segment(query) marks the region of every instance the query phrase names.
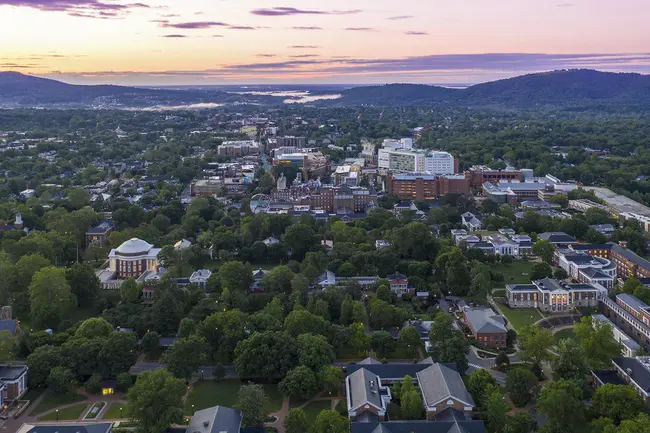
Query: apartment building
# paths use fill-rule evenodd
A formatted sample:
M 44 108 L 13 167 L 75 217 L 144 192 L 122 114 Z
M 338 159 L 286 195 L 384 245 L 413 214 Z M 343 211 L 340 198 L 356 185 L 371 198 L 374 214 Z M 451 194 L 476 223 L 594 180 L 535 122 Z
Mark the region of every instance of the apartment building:
M 379 149 L 378 154 L 378 167 L 398 173 L 425 173 L 433 175 L 452 175 L 458 172 L 458 160 L 449 153 L 441 151 L 421 151 L 413 150 L 411 146 L 398 144 L 392 141 L 385 142 L 383 148 Z
M 625 280 L 631 277 L 639 278 L 650 278 L 650 261 L 647 260 L 628 249 L 621 246 L 613 242 L 604 244 L 573 245 L 569 247 L 575 251 L 583 251 L 591 255 L 598 257 L 602 257 L 610 260 L 616 264 L 617 272 L 617 278 Z
M 578 307 L 597 307 L 599 300 L 607 297 L 607 289 L 599 285 L 579 283 L 577 284 L 569 284 L 548 278 L 540 280 L 533 281 L 532 284 L 516 285 L 506 285 L 506 296 L 508 304 L 511 308 L 538 308 L 544 311 L 555 313 L 568 312 L 573 310 Z
M 509 181 L 523 181 L 524 177 L 524 172 L 521 170 L 516 170 L 512 168 L 508 168 L 503 170 L 493 170 L 485 166 L 473 166 L 463 175 L 470 180 L 471 187 L 477 189 L 482 188 L 483 184 L 487 182 L 498 182 L 502 180 Z
M 245 141 L 225 141 L 222 145 L 218 146 L 217 151 L 218 155 L 224 157 L 238 157 L 251 155 L 255 155 L 259 154 L 259 143 L 251 140 Z
M 570 277 L 579 282 L 590 284 L 599 284 L 606 288 L 610 289 L 614 286 L 617 275 L 617 268 L 615 263 L 607 259 L 600 257 L 596 257 L 580 251 L 576 252 L 568 248 L 566 249 L 558 249 L 555 254 L 555 260 L 559 267 L 565 270 Z
M 387 178 L 387 187 L 388 193 L 404 199 L 421 200 L 432 200 L 438 197 L 454 193 L 459 194 L 470 195 L 470 190 L 469 181 L 462 176 L 453 175 L 439 176 L 423 173 L 412 173 L 408 174 L 389 174 Z

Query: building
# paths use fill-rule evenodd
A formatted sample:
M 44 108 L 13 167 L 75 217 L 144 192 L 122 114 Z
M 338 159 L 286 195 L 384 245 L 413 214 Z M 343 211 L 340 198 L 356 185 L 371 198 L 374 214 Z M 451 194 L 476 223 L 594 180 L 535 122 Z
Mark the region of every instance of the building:
M 538 235 L 538 239 L 544 240 L 549 242 L 554 245 L 558 246 L 559 245 L 567 245 L 578 244 L 577 240 L 573 237 L 563 232 L 546 232 Z
M 108 237 L 115 229 L 114 224 L 110 221 L 104 221 L 96 226 L 89 229 L 86 234 L 86 240 L 88 245 L 95 244 L 99 245 L 104 246 L 108 244 Z
M 485 166 L 474 166 L 465 172 L 465 177 L 469 179 L 471 187 L 477 189 L 482 188 L 483 184 L 487 182 L 495 183 L 502 180 L 509 181 L 523 181 L 524 177 L 522 170 L 516 170 L 512 168 L 507 168 L 503 170 L 493 170 Z
M 488 308 L 486 309 L 473 308 L 466 306 L 463 311 L 465 324 L 468 326 L 474 337 L 480 344 L 489 347 L 499 348 L 507 346 L 507 330 L 504 318 Z
M 14 337 L 18 335 L 20 331 L 19 323 L 17 320 L 13 319 L 0 319 L 0 332 L 7 331 L 9 332 L 12 337 Z
M 569 200 L 569 209 L 571 209 L 579 211 L 584 212 L 592 208 L 600 209 L 609 212 L 608 207 L 597 203 L 587 199 L 581 199 L 577 200 Z
M 196 285 L 205 291 L 207 290 L 207 283 L 209 279 L 212 274 L 212 271 L 205 269 L 201 269 L 192 273 L 189 280 L 191 284 L 195 284 Z
M 377 422 L 355 422 L 351 423 L 350 433 L 487 433 L 483 421 L 479 420 L 457 419 L 451 417 L 447 420 L 438 420 L 434 422 L 421 420 L 411 421 Z
M 624 357 L 633 357 L 640 348 L 639 344 L 631 338 L 617 326 L 602 314 L 592 314 L 592 322 L 594 327 L 601 326 L 610 326 L 615 340 L 621 344 Z
M 431 421 L 450 411 L 459 414 L 471 414 L 475 405 L 464 384 L 460 375 L 455 368 L 455 364 L 434 363 L 432 359 L 428 358 L 416 364 L 382 364 L 370 357 L 356 364 L 346 366 L 348 374 L 345 381 L 348 413 L 350 419 L 359 423 L 377 423 L 385 420 L 387 416 L 387 408 L 392 399 L 392 395 L 389 385 L 400 382 L 406 374 L 413 378 L 422 395 L 423 404 L 428 420 Z
M 44 424 L 32 425 L 34 424 L 23 424 L 16 433 L 111 433 L 112 431 L 113 424 L 109 422 L 104 423 L 78 424 L 78 423 L 67 425 L 58 423 L 50 425 Z
M 377 250 L 387 248 L 391 246 L 391 244 L 389 241 L 385 240 L 376 240 L 375 242 L 375 246 Z
M 580 251 L 576 252 L 570 249 L 560 249 L 555 252 L 555 260 L 559 267 L 566 271 L 569 276 L 580 283 L 599 284 L 606 288 L 611 289 L 615 285 L 617 274 L 616 264 L 609 260 L 601 257 L 596 257 Z
M 251 140 L 246 140 L 244 141 L 227 141 L 225 142 L 217 148 L 217 155 L 224 157 L 241 157 L 251 155 L 259 155 L 259 143 Z
M 482 218 L 477 217 L 476 215 L 470 212 L 466 212 L 461 215 L 461 225 L 471 232 L 474 231 L 478 231 L 482 229 L 483 224 L 482 223 Z
M 401 296 L 405 294 L 414 291 L 408 287 L 408 279 L 405 275 L 401 274 L 393 274 L 386 277 L 389 283 L 391 291 L 397 295 L 397 296 Z
M 638 222 L 642 229 L 646 232 L 650 232 L 650 216 L 643 215 L 636 213 L 630 212 L 620 213 L 619 217 L 623 221 L 632 220 Z
M 619 216 L 624 213 L 635 214 L 647 217 L 650 217 L 650 208 L 629 198 L 614 192 L 606 188 L 594 187 L 585 187 L 584 190 L 593 191 L 598 199 L 605 203 L 611 214 L 615 216 Z
M 416 151 L 411 149 L 399 148 L 401 149 L 383 148 L 378 150 L 378 168 L 385 169 L 397 173 L 424 173 L 434 175 L 452 175 L 458 172 L 458 165 L 457 161 L 452 155 L 447 152 L 437 151 Z
M 607 237 L 611 237 L 611 236 L 615 231 L 616 230 L 613 224 L 596 224 L 594 225 L 590 225 L 589 227 L 602 234 Z
M 650 348 L 650 306 L 633 296 L 628 294 L 618 294 L 615 301 L 608 298 L 602 299 L 602 307 L 603 313 L 607 318 L 635 341 L 642 347 L 646 349 Z
M 556 195 L 561 194 L 565 195 L 571 191 L 577 189 L 577 184 L 571 183 L 563 183 L 557 178 L 550 175 L 540 178 L 529 177 L 524 175 L 524 181 L 514 180 L 507 180 L 491 181 L 485 182 L 482 186 L 484 194 L 491 200 L 497 203 L 507 203 L 516 206 L 520 203 L 527 200 L 533 200 L 548 201 Z
M 13 401 L 21 398 L 27 391 L 28 379 L 27 377 L 28 367 L 24 365 L 0 365 L 0 409 L 5 406 L 9 406 Z
M 221 406 L 215 406 L 194 412 L 185 433 L 240 433 L 243 415 L 241 411 Z
M 337 167 L 335 173 L 335 184 L 338 185 L 344 184 L 348 186 L 358 186 L 360 179 L 361 167 L 357 165 L 344 165 Z
M 534 281 L 530 284 L 520 285 L 506 285 L 506 296 L 508 304 L 511 308 L 538 308 L 541 310 L 553 313 L 559 313 L 568 312 L 580 307 L 597 307 L 600 300 L 607 297 L 607 289 L 601 286 L 594 284 L 569 284 L 548 278 L 545 279 Z
M 242 194 L 246 192 L 251 184 L 251 179 L 247 177 L 225 177 L 218 176 L 207 179 L 198 180 L 190 185 L 190 196 L 200 196 L 205 197 L 220 196 L 224 194 L 224 192 L 228 195 L 233 195 Z
M 650 357 L 628 357 L 612 358 L 612 365 L 616 376 L 614 377 L 605 375 L 606 372 L 593 372 L 598 385 L 602 385 L 607 383 L 620 384 L 626 384 L 633 387 L 642 398 L 646 401 L 650 400 Z
M 470 190 L 469 182 L 465 177 L 452 175 L 438 176 L 424 173 L 396 174 L 390 173 L 387 178 L 387 190 L 389 194 L 405 199 L 420 200 L 433 200 L 440 196 L 451 194 L 459 194 L 470 195 Z
M 166 271 L 161 266 L 158 260 L 158 255 L 162 249 L 157 248 L 143 240 L 137 238 L 133 238 L 121 244 L 118 248 L 111 250 L 108 256 L 109 262 L 108 268 L 99 271 L 97 275 L 104 289 L 117 289 L 125 279 L 134 278 L 139 283 L 148 280 L 159 278 Z
M 279 147 L 295 147 L 301 149 L 307 147 L 307 142 L 306 137 L 286 136 L 282 136 L 269 139 L 269 144 L 268 149 L 273 149 Z
M 583 251 L 591 255 L 608 259 L 616 264 L 617 272 L 617 277 L 623 281 L 631 277 L 639 279 L 650 278 L 650 261 L 646 260 L 630 250 L 612 242 L 605 244 L 573 245 L 569 247 L 575 251 Z

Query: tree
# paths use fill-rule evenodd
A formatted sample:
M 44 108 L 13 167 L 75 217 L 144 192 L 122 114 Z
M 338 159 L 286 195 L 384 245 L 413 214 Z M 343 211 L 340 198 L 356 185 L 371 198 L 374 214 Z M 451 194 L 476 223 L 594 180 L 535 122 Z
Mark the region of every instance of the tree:
M 442 312 L 437 313 L 432 322 L 431 327 L 429 333 L 430 340 L 433 345 L 440 343 L 454 336 L 453 320 L 450 314 Z
M 594 322 L 591 316 L 585 316 L 574 326 L 574 331 L 584 351 L 589 366 L 592 370 L 607 369 L 611 364 L 611 359 L 617 357 L 621 357 L 621 345 L 614 338 L 611 326 L 602 322 Z
M 388 303 L 392 303 L 392 292 L 390 288 L 384 285 L 382 285 L 377 288 L 376 292 L 377 298 L 384 301 Z
M 422 418 L 422 409 L 423 407 L 421 395 L 419 391 L 415 389 L 411 389 L 405 393 L 403 391 L 400 401 L 401 411 L 401 415 L 402 419 L 409 420 L 417 420 Z
M 183 380 L 174 377 L 165 369 L 155 371 L 145 371 L 139 375 L 134 386 L 129 389 L 127 396 L 127 411 L 129 418 L 137 422 L 137 431 L 144 433 L 162 433 L 168 429 L 171 424 L 181 423 L 183 418 L 183 405 L 182 396 L 187 392 Z
M 0 331 L 0 364 L 4 363 L 8 363 L 12 362 L 15 358 L 14 347 L 14 338 L 9 331 L 5 330 Z
M 379 357 L 387 357 L 391 352 L 395 350 L 396 346 L 396 342 L 391 334 L 385 331 L 381 331 L 373 334 L 371 340 L 371 345 L 372 349 L 376 352 Z
M 498 354 L 495 360 L 495 364 L 497 368 L 502 369 L 506 366 L 510 364 L 510 359 L 505 351 L 501 350 Z
M 635 418 L 630 420 L 626 420 L 622 422 L 620 426 L 616 429 L 616 433 L 648 433 L 650 430 L 650 418 L 646 413 L 641 413 Z M 611 432 L 605 432 L 608 433 L 613 433 Z
M 552 197 L 551 196 L 550 202 L 557 205 L 561 206 L 562 210 L 567 208 L 569 203 L 569 199 L 565 195 L 561 194 L 557 194 Z
M 284 321 L 284 330 L 294 336 L 305 333 L 318 334 L 322 334 L 326 331 L 327 323 L 322 317 L 315 315 L 304 309 L 295 309 L 288 314 Z
M 56 328 L 61 322 L 68 310 L 74 306 L 76 302 L 65 277 L 65 270 L 52 267 L 47 267 L 40 270 L 35 274 L 29 287 L 31 316 L 35 325 L 44 328 Z
M 477 404 L 481 407 L 486 401 L 486 393 L 494 387 L 496 386 L 496 381 L 489 371 L 484 369 L 477 369 L 470 374 L 468 381 L 468 390 Z
M 555 251 L 554 245 L 550 242 L 542 239 L 538 239 L 533 245 L 532 250 L 535 255 L 539 257 L 547 264 L 552 264 Z
M 625 282 L 622 287 L 622 291 L 625 293 L 629 294 L 634 295 L 638 288 L 642 287 L 643 285 L 638 279 L 634 277 L 629 277 Z
M 71 370 L 61 366 L 57 366 L 52 369 L 47 379 L 47 385 L 53 389 L 55 393 L 62 394 L 67 394 L 71 392 L 74 381 L 74 375 Z
M 550 358 L 550 354 L 547 350 L 554 345 L 553 335 L 549 330 L 531 325 L 524 326 L 519 334 L 519 340 L 523 348 L 523 350 L 520 355 L 521 359 L 527 361 L 531 362 L 536 365 L 540 365 L 542 361 L 546 360 Z
M 622 385 L 607 384 L 598 388 L 593 396 L 591 409 L 596 416 L 605 417 L 613 420 L 616 425 L 625 420 L 632 419 L 644 410 L 644 401 L 632 386 Z
M 69 191 L 67 196 L 69 205 L 73 209 L 77 210 L 82 208 L 85 206 L 89 205 L 90 201 L 90 193 L 86 189 L 80 188 L 76 188 Z
M 348 418 L 341 415 L 337 412 L 333 410 L 324 410 L 319 413 L 311 427 L 310 433 L 349 433 L 350 429 L 350 421 Z
M 289 411 L 284 421 L 285 433 L 304 433 L 308 431 L 309 425 L 305 414 L 303 410 L 299 408 L 294 408 Z
M 329 365 L 334 361 L 335 357 L 334 350 L 325 337 L 320 335 L 302 334 L 297 337 L 299 358 L 300 364 L 306 366 L 315 372 L 320 370 L 324 366 Z
M 307 366 L 301 365 L 289 371 L 283 380 L 279 383 L 279 389 L 285 396 L 305 401 L 314 395 L 318 390 L 318 381 L 313 371 L 309 368 Z
M 239 376 L 243 378 L 283 378 L 287 372 L 298 364 L 298 346 L 296 341 L 293 337 L 282 332 L 267 332 L 261 333 L 255 332 L 249 338 L 239 343 L 235 351 L 235 363 Z
M 87 319 L 80 324 L 75 333 L 75 337 L 84 338 L 107 338 L 113 331 L 112 325 L 102 318 L 96 317 Z
M 507 414 L 510 410 L 510 408 L 504 401 L 504 399 L 497 387 L 491 387 L 486 390 L 486 400 L 485 407 L 486 417 L 485 419 L 488 431 L 496 433 L 502 433 L 507 421 Z
M 130 303 L 138 303 L 142 289 L 138 284 L 134 278 L 129 278 L 123 282 L 120 286 L 120 296 L 122 301 Z
M 287 228 L 282 238 L 283 241 L 292 252 L 292 258 L 298 260 L 302 260 L 307 252 L 315 245 L 317 240 L 314 231 L 310 226 L 303 224 L 294 224 Z
M 533 266 L 531 272 L 531 280 L 535 281 L 540 280 L 545 278 L 549 278 L 553 276 L 553 271 L 550 265 L 546 263 L 538 263 Z
M 145 334 L 142 339 L 142 348 L 145 354 L 149 354 L 156 351 L 160 348 L 160 339 L 158 333 L 154 331 L 152 331 Z
M 469 365 L 468 366 L 467 354 L 470 348 L 470 344 L 459 331 L 453 337 L 439 344 L 437 351 L 441 362 L 451 363 L 452 362 L 456 363 L 458 372 L 462 374 L 468 369 Z
M 513 368 L 508 372 L 506 382 L 506 389 L 509 394 L 512 401 L 518 407 L 523 407 L 533 398 L 537 384 L 537 377 L 529 370 L 525 368 Z
M 101 288 L 100 282 L 95 273 L 93 268 L 86 264 L 74 263 L 70 268 L 66 269 L 66 277 L 71 288 L 72 293 L 76 296 L 79 306 L 86 307 L 92 306 L 99 295 Z
M 407 350 L 410 356 L 414 356 L 423 345 L 420 334 L 413 326 L 407 326 L 399 330 L 397 342 L 400 346 Z
M 567 273 L 564 269 L 560 268 L 557 268 L 553 273 L 553 277 L 558 280 L 563 280 L 569 277 Z
M 265 418 L 265 408 L 267 405 L 268 399 L 261 384 L 249 384 L 248 385 L 244 385 L 239 389 L 235 406 L 235 409 L 242 411 L 242 425 L 249 427 L 258 427 L 263 426 Z
M 328 365 L 323 367 L 320 371 L 319 378 L 324 390 L 330 392 L 328 393 L 336 392 L 340 389 L 345 379 L 345 376 L 342 370 L 338 367 L 332 365 Z
M 127 372 L 123 372 L 123 373 L 118 374 L 116 378 L 117 386 L 117 390 L 121 392 L 127 392 L 130 387 L 131 387 L 132 383 L 132 379 L 131 375 Z
M 196 335 L 191 336 L 177 340 L 165 353 L 162 360 L 166 365 L 168 370 L 177 377 L 190 380 L 192 376 L 206 360 L 205 349 L 205 340 Z
M 246 265 L 240 262 L 230 261 L 221 265 L 218 272 L 221 285 L 222 288 L 227 288 L 232 291 L 243 293 L 246 293 L 251 285 L 254 281 L 252 274 L 252 271 L 249 265 Z
M 102 347 L 99 356 L 100 365 L 105 376 L 114 378 L 117 374 L 128 371 L 130 367 L 134 364 L 137 358 L 137 341 L 134 333 L 118 332 L 113 332 L 108 339 L 102 342 Z
M 29 369 L 29 380 L 32 386 L 41 386 L 45 384 L 51 371 L 58 366 L 63 365 L 64 361 L 63 351 L 60 346 L 46 345 L 37 348 L 27 357 L 27 365 Z
M 565 432 L 569 431 L 578 433 L 584 431 L 586 426 L 586 409 L 582 392 L 573 382 L 561 380 L 554 382 L 550 382 L 545 385 L 540 392 L 537 398 L 537 408 L 539 412 L 545 415 L 548 421 L 549 431 L 554 432 Z
M 186 317 L 181 320 L 177 334 L 177 338 L 186 338 L 196 333 L 197 329 L 197 324 L 192 318 Z
M 365 328 L 362 323 L 356 322 L 351 325 L 347 328 L 352 332 L 350 332 L 348 341 L 348 345 L 354 352 L 358 354 L 365 353 L 368 349 L 370 342 L 371 337 L 365 333 Z
M 290 293 L 293 288 L 292 283 L 296 275 L 289 267 L 284 265 L 282 266 L 278 266 L 263 276 L 261 283 L 265 290 L 266 291 L 272 293 Z M 295 284 L 301 284 L 301 281 L 296 281 Z M 300 292 L 304 294 L 304 291 Z
M 556 346 L 556 351 L 559 356 L 553 359 L 551 364 L 553 372 L 553 376 L 556 381 L 561 379 L 568 380 L 584 381 L 590 370 L 587 364 L 584 351 L 580 345 L 573 339 L 562 339 Z
M 101 382 L 102 378 L 101 374 L 97 373 L 91 375 L 89 379 L 84 383 L 84 387 L 87 392 L 91 394 L 98 394 L 101 390 Z
M 513 415 L 507 418 L 506 424 L 503 430 L 503 433 L 531 433 L 535 428 L 537 423 L 534 417 L 530 414 L 526 412 L 518 412 Z
M 224 366 L 220 363 L 219 363 L 215 366 L 214 370 L 213 375 L 217 381 L 222 380 L 226 375 L 226 371 Z
M 179 297 L 184 294 L 179 291 L 167 289 L 163 289 L 158 291 L 152 310 L 152 319 L 156 331 L 163 335 L 175 335 L 183 315 L 183 306 L 180 301 Z M 180 296 L 175 296 L 175 293 Z

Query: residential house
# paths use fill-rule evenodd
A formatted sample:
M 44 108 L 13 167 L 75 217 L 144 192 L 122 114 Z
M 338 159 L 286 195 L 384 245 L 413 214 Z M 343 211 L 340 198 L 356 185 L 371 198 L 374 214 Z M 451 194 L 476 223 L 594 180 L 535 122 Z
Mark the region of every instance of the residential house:
M 221 406 L 215 406 L 194 412 L 186 431 L 188 433 L 239 433 L 242 425 L 242 412 L 237 410 Z
M 400 217 L 401 214 L 406 211 L 412 211 L 417 213 L 418 209 L 413 202 L 403 202 L 405 201 L 397 203 L 393 206 L 393 215 L 396 217 Z
M 600 301 L 607 297 L 607 289 L 597 284 L 569 284 L 548 278 L 535 281 L 531 284 L 517 285 L 506 284 L 506 297 L 510 308 L 538 308 L 544 311 L 555 313 L 568 312 L 578 307 L 596 307 Z
M 191 283 L 196 285 L 205 291 L 207 290 L 207 283 L 209 279 L 212 274 L 212 271 L 205 269 L 201 269 L 192 273 L 189 280 Z
M 461 220 L 463 227 L 467 228 L 468 231 L 476 231 L 481 230 L 482 226 L 481 217 L 477 216 L 470 212 L 466 212 L 461 215 Z
M 408 279 L 405 275 L 401 274 L 393 274 L 386 277 L 390 285 L 391 291 L 399 296 L 400 296 L 411 291 L 408 286 Z
M 104 221 L 97 226 L 87 229 L 86 236 L 87 244 L 97 244 L 103 246 L 108 245 L 108 237 L 115 229 L 114 224 L 110 221 Z
M 389 241 L 385 240 L 376 240 L 375 242 L 375 246 L 377 250 L 390 247 L 391 245 L 391 243 Z
M 264 276 L 271 271 L 265 270 L 260 268 L 252 272 L 252 274 L 254 281 L 249 288 L 249 293 L 260 293 L 264 292 L 264 288 L 262 286 L 261 281 Z
M 182 239 L 180 240 L 174 244 L 174 249 L 178 250 L 182 250 L 190 248 L 192 246 L 192 242 L 186 239 Z
M 267 247 L 273 245 L 280 243 L 280 240 L 274 237 L 269 237 L 262 241 Z
M 507 340 L 507 330 L 504 318 L 496 313 L 491 308 L 473 308 L 466 306 L 463 310 L 464 320 L 476 340 L 481 344 L 488 347 L 493 347 L 497 348 L 506 346 Z

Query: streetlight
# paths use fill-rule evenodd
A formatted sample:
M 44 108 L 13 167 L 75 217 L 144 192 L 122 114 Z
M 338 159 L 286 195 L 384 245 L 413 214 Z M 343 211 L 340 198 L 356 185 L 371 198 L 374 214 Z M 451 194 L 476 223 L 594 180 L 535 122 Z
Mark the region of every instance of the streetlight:
M 59 411 L 60 410 L 56 409 L 56 420 L 58 423 L 59 419 Z
M 204 378 L 204 372 L 202 368 L 201 370 L 201 380 L 205 379 Z
M 123 417 L 122 412 L 123 412 L 123 408 L 121 406 L 120 408 L 120 419 L 124 418 Z

